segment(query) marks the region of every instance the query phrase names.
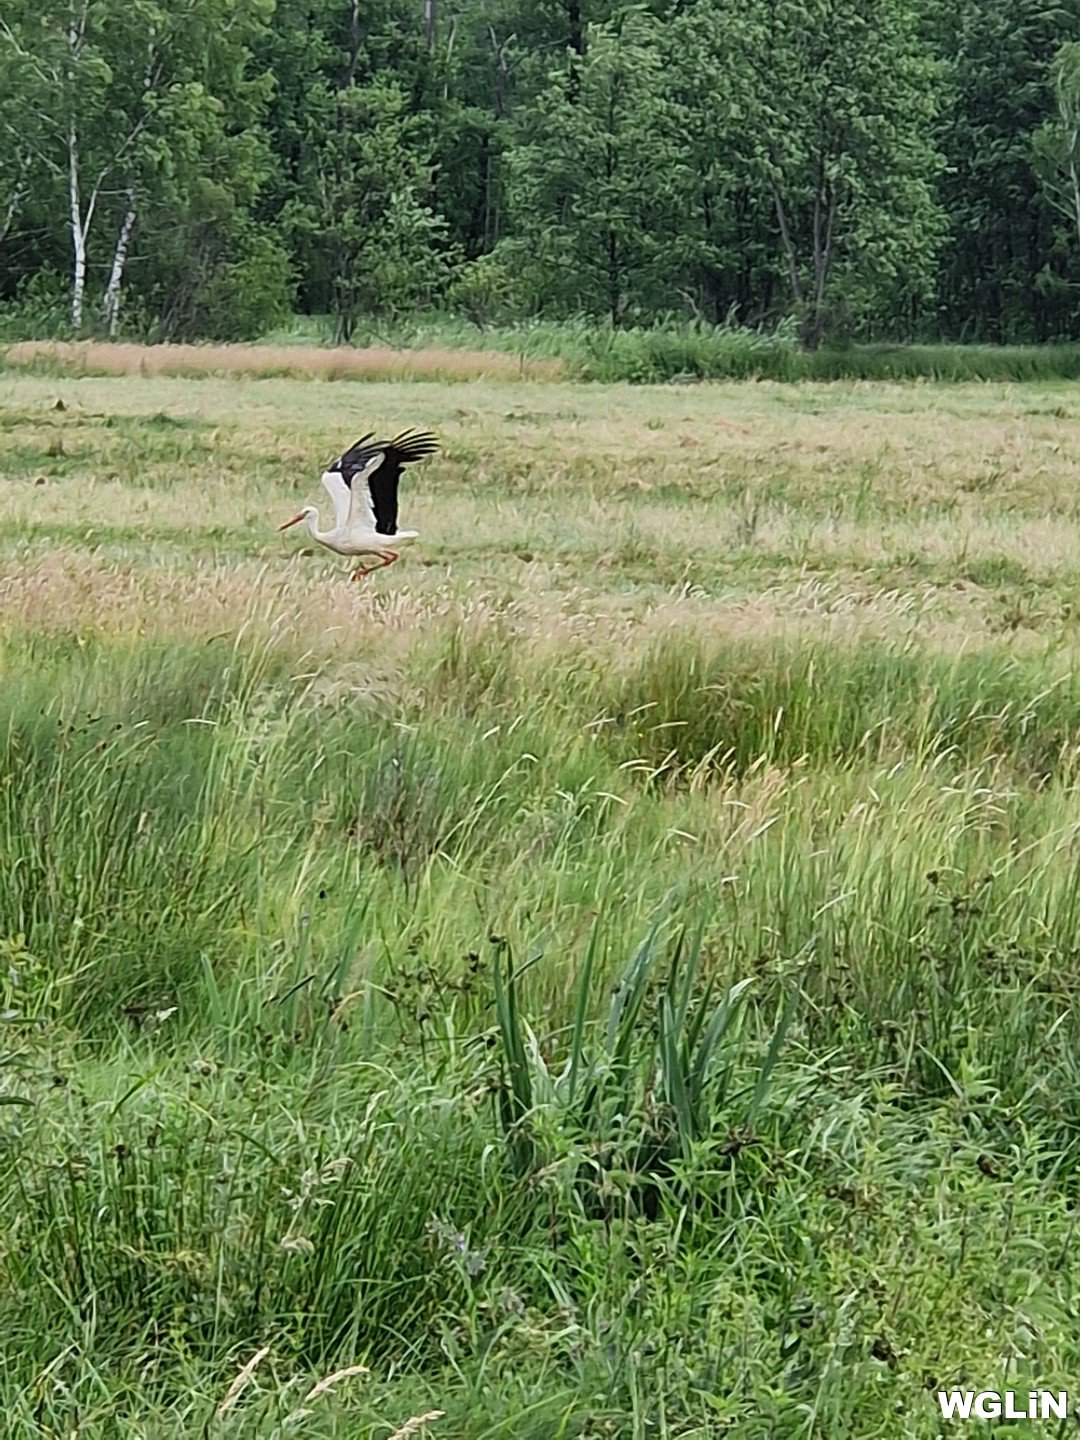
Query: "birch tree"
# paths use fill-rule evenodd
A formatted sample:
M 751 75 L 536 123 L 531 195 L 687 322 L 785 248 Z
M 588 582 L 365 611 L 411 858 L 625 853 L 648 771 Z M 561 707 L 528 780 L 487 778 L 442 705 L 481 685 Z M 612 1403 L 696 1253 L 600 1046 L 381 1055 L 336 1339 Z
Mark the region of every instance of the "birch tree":
M 187 0 L 180 6 L 161 0 L 93 0 L 102 50 L 110 65 L 111 83 L 107 99 L 116 144 L 112 154 L 101 155 L 101 172 L 107 182 L 109 255 L 101 306 L 102 322 L 111 336 L 118 328 L 121 290 L 136 228 L 142 223 L 148 243 L 161 228 L 163 216 L 182 223 L 210 179 L 222 175 L 225 190 L 239 192 L 244 208 L 251 205 L 266 174 L 265 141 L 257 127 L 273 82 L 270 76 L 251 74 L 250 44 L 264 32 L 273 9 L 272 0 Z
M 182 206 L 183 192 L 197 188 L 228 132 L 256 120 L 271 81 L 246 73 L 251 57 L 246 43 L 267 22 L 272 0 L 188 0 L 180 6 L 157 0 L 68 0 L 39 7 L 23 2 L 20 14 L 8 9 L 0 26 L 0 73 L 17 66 L 32 79 L 35 97 L 33 134 L 25 149 L 28 182 L 39 186 L 49 177 L 63 188 L 70 257 L 70 324 L 76 334 L 85 328 L 88 280 L 95 267 L 104 278 L 100 314 L 110 336 L 117 331 L 123 282 L 140 216 L 145 209 Z M 9 192 L 8 206 L 21 195 L 17 181 Z
M 34 102 L 28 113 L 33 122 L 23 153 L 25 177 L 53 176 L 63 183 L 70 251 L 70 317 L 73 333 L 83 329 L 91 236 L 104 206 L 114 198 L 114 180 L 129 162 L 146 122 L 146 115 L 125 91 L 125 70 L 138 43 L 132 33 L 147 13 L 137 5 L 121 9 L 117 0 L 72 0 L 66 5 L 27 7 L 0 26 L 0 53 L 6 66 L 19 65 L 32 82 Z M 151 24 L 146 44 L 142 91 L 148 90 L 156 78 Z M 108 31 L 123 20 L 123 44 L 109 46 Z M 123 260 L 116 269 L 111 308 L 115 312 Z

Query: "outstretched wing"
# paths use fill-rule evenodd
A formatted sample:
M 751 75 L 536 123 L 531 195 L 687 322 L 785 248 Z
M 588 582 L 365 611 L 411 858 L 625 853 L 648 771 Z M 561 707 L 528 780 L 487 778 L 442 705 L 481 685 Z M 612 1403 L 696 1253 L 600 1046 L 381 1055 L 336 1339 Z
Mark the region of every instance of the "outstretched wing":
M 421 460 L 439 451 L 438 442 L 430 432 L 412 432 L 406 431 L 383 445 L 383 462 L 368 475 L 368 485 L 377 533 L 392 534 L 396 532 L 398 512 L 398 485 L 404 466 Z
M 439 444 L 430 432 L 405 431 L 389 441 L 373 441 L 372 434 L 365 435 L 328 468 L 328 475 L 341 477 L 341 482 L 351 495 L 346 527 L 386 535 L 396 534 L 398 507 L 398 486 L 403 467 L 437 452 Z
M 350 490 L 341 472 L 327 469 L 321 476 L 321 481 L 331 500 L 334 514 L 334 528 L 340 530 L 347 524 L 349 515 L 351 498 Z
M 346 486 L 350 488 L 354 477 L 368 465 L 374 456 L 380 453 L 381 448 L 377 443 L 373 443 L 374 432 L 369 432 L 356 442 L 328 467 L 330 473 L 340 473 Z
M 375 528 L 375 515 L 370 500 L 366 478 L 371 469 L 382 463 L 382 449 L 376 444 L 372 444 L 374 432 L 369 432 L 358 440 L 329 466 L 323 476 L 323 483 L 333 499 L 336 528 L 348 530 L 360 528 L 370 531 Z

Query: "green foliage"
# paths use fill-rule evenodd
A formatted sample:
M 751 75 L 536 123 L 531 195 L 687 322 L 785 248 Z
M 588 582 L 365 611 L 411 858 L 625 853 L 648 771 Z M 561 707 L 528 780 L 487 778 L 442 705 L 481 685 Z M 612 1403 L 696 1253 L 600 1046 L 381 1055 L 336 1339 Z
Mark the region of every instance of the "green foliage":
M 70 323 L 70 284 L 61 273 L 53 270 L 40 269 L 26 276 L 14 298 L 5 304 L 0 304 L 0 334 L 6 340 L 17 340 L 29 338 L 57 338 L 68 335 Z
M 557 68 L 523 120 L 524 138 L 507 157 L 507 194 L 514 234 L 502 247 L 530 289 L 535 309 L 606 314 L 617 327 L 631 307 L 654 308 L 661 283 L 663 242 L 676 206 L 678 152 L 659 98 L 663 75 L 658 26 L 645 16 L 631 15 L 621 25 L 590 31 L 585 55 Z
M 406 349 L 432 345 L 499 350 L 531 359 L 558 357 L 572 377 L 604 383 L 626 381 L 637 384 L 715 380 L 768 379 L 786 381 L 880 380 L 885 381 L 930 380 L 938 382 L 1003 381 L 1033 382 L 1080 379 L 1080 345 L 1017 346 L 845 344 L 806 350 L 799 347 L 793 325 L 785 324 L 770 333 L 738 326 L 667 320 L 647 326 L 619 327 L 582 317 L 556 322 L 535 321 L 516 325 L 467 325 L 451 316 L 431 316 L 366 328 L 357 337 Z
M 621 329 L 685 320 L 768 329 L 793 322 L 806 346 L 901 339 L 1026 343 L 1078 336 L 1074 48 L 1080 41 L 1080 0 L 1049 7 L 1032 0 L 885 0 L 870 19 L 860 0 L 651 0 L 548 0 L 378 1 L 361 12 L 325 0 L 194 0 L 181 11 L 159 1 L 73 0 L 42 6 L 11 0 L 0 33 L 0 304 L 12 307 L 8 330 L 45 336 L 57 328 L 27 287 L 37 274 L 66 276 L 72 329 L 155 338 L 243 338 L 279 327 L 289 297 L 305 314 L 331 315 L 337 340 L 443 305 L 480 327 L 538 317 L 603 319 Z
M 581 322 L 488 332 L 483 341 L 530 355 L 556 355 L 564 359 L 574 376 L 603 383 L 651 383 L 757 379 L 821 381 L 846 380 L 888 381 L 931 380 L 938 382 L 1080 380 L 1080 346 L 1073 344 L 1034 346 L 977 346 L 856 344 L 801 350 L 788 326 L 770 334 L 742 328 L 670 321 L 645 327 L 615 329 L 609 325 Z M 459 343 L 476 343 L 472 336 L 453 334 Z
M 700 379 L 795 378 L 802 357 L 797 357 L 794 340 L 782 334 L 766 335 L 745 329 L 670 322 L 653 326 L 617 329 L 601 325 L 579 326 L 567 332 L 563 350 L 583 378 L 608 383 L 620 380 L 642 383 Z
M 1069 251 L 1060 245 L 1061 222 L 1033 164 L 1033 139 L 1053 117 L 1054 101 L 1049 64 L 1062 43 L 1080 38 L 1080 4 L 1073 0 L 1050 6 L 1031 0 L 975 0 L 955 7 L 943 7 L 937 20 L 946 67 L 946 100 L 940 142 L 949 162 L 939 187 L 951 231 L 937 285 L 944 327 L 959 339 L 1004 342 L 1042 341 L 1076 334 L 1076 313 L 1065 283 L 1078 275 Z
M 210 213 L 191 211 L 178 247 L 165 246 L 157 261 L 167 274 L 147 288 L 146 302 L 158 310 L 159 318 L 152 331 L 154 338 L 169 341 L 199 340 L 238 341 L 255 339 L 289 320 L 295 289 L 291 261 L 285 248 L 274 236 L 261 233 L 247 217 L 223 214 L 211 201 Z M 181 263 L 181 245 L 186 272 L 183 284 L 173 287 L 168 276 L 169 259 Z
M 527 308 L 528 289 L 514 263 L 512 254 L 496 251 L 465 263 L 457 269 L 446 291 L 445 300 L 450 310 L 461 315 L 481 329 L 489 325 L 510 322 Z
M 749 1143 L 754 1122 L 767 1093 L 792 1012 L 786 1008 L 756 1066 L 747 1062 L 740 1036 L 744 997 L 752 980 L 740 981 L 715 1002 L 716 978 L 700 979 L 701 936 L 677 936 L 665 982 L 656 984 L 659 924 L 654 926 L 611 989 L 607 1015 L 594 1038 L 587 1018 L 595 1008 L 591 992 L 598 938 L 594 932 L 577 981 L 569 1054 L 552 1059 L 560 1037 L 539 1038 L 519 1010 L 519 974 L 509 964 L 503 977 L 504 954 L 498 946 L 494 967 L 494 996 L 502 1048 L 498 1109 L 515 1173 L 525 1178 L 539 1170 L 559 1169 L 570 1192 L 586 1209 L 608 1209 L 607 1198 L 618 1193 L 630 1212 L 657 1213 L 657 1187 L 667 1181 L 674 1197 L 696 1202 L 694 1195 L 679 1196 L 678 1159 L 689 1159 L 699 1147 L 729 1142 L 734 1134 Z
M 340 340 L 349 341 L 361 315 L 390 315 L 419 307 L 440 290 L 445 224 L 423 199 L 431 165 L 417 144 L 418 120 L 408 112 L 407 97 L 396 81 L 379 81 L 363 88 L 354 85 L 335 92 L 324 86 L 320 105 L 312 107 L 310 122 L 311 199 L 294 201 L 285 209 L 284 224 L 306 249 L 320 251 Z
M 74 0 L 70 7 L 16 7 L 0 34 L 0 67 L 21 60 L 35 87 L 25 102 L 37 121 L 25 131 L 31 184 L 23 219 L 30 226 L 47 221 L 39 253 L 57 268 L 67 251 L 73 328 L 91 324 L 87 301 L 102 306 L 102 325 L 114 330 L 129 256 L 135 241 L 143 255 L 141 310 L 151 295 L 165 332 L 186 327 L 183 319 L 174 327 L 167 310 L 182 315 L 214 266 L 210 251 L 226 265 L 242 264 L 237 235 L 251 225 L 250 210 L 268 168 L 268 142 L 257 126 L 273 78 L 251 74 L 249 43 L 265 29 L 271 9 L 263 0 L 198 0 L 181 13 L 173 7 L 146 2 L 132 9 L 103 0 Z M 21 243 L 17 226 L 10 243 Z M 159 303 L 159 286 L 169 292 Z
M 1071 41 L 1062 46 L 1055 57 L 1051 72 L 1057 114 L 1034 133 L 1033 142 L 1036 170 L 1050 203 L 1065 219 L 1072 234 L 1071 239 L 1080 249 L 1080 41 Z
M 830 314 L 839 302 L 855 324 L 870 316 L 879 323 L 896 312 L 898 302 L 916 306 L 931 295 L 937 248 L 943 231 L 934 185 L 943 163 L 930 138 L 937 110 L 938 67 L 922 39 L 920 10 L 905 0 L 880 6 L 871 23 L 862 6 L 849 0 L 797 0 L 790 9 L 771 10 L 774 67 L 777 54 L 774 37 L 803 30 L 796 65 L 773 68 L 779 110 L 770 133 L 769 173 L 778 214 L 784 209 L 792 238 L 789 262 L 800 267 L 806 336 L 815 343 L 830 330 Z

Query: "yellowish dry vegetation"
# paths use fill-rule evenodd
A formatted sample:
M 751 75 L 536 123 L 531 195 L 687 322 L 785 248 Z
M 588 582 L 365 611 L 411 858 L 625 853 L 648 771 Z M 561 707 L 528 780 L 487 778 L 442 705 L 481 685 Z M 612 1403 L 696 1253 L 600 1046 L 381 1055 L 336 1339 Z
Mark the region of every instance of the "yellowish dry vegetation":
M 1073 636 L 1070 583 L 1080 568 L 1080 456 L 1072 442 L 1073 410 L 1057 395 L 1022 387 L 712 385 L 684 390 L 513 384 L 312 386 L 281 379 L 47 378 L 9 372 L 0 379 L 0 518 L 4 536 L 0 580 L 5 624 L 197 637 L 252 623 L 328 651 L 391 633 L 395 646 L 463 613 L 511 627 L 522 640 L 579 633 L 620 646 L 673 627 L 708 635 L 799 629 L 937 637 L 950 647 L 1010 633 L 1018 642 Z M 407 475 L 401 514 L 422 536 L 390 573 L 350 587 L 345 564 L 275 529 L 302 499 L 326 504 L 317 476 L 322 464 L 363 429 L 393 430 L 408 425 L 433 426 L 443 439 L 443 455 Z
M 359 379 L 471 380 L 485 378 L 555 379 L 564 368 L 558 359 L 529 359 L 497 352 L 476 352 L 436 347 L 396 349 L 389 346 L 322 348 L 294 345 L 222 345 L 166 344 L 151 346 L 124 343 L 27 341 L 8 346 L 3 352 L 4 361 L 14 367 L 57 366 L 76 375 L 149 376 L 283 376 L 327 380 Z

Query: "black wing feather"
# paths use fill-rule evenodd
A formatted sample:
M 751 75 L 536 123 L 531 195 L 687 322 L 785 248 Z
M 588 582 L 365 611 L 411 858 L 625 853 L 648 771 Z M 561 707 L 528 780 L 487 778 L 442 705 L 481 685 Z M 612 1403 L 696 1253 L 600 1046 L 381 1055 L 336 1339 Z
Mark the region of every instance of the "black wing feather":
M 375 514 L 375 529 L 378 534 L 392 535 L 396 532 L 398 505 L 398 483 L 402 467 L 388 468 L 389 461 L 384 459 L 383 463 L 369 476 L 367 481 L 373 509 Z
M 368 484 L 376 520 L 376 532 L 382 534 L 396 534 L 398 510 L 398 485 L 404 465 L 419 461 L 438 451 L 438 443 L 430 432 L 412 432 L 406 431 L 383 445 L 383 462 L 368 476 Z
M 374 432 L 369 432 L 345 452 L 330 468 L 341 473 L 347 486 L 351 489 L 354 478 L 366 470 L 377 456 L 381 456 L 381 463 L 366 476 L 375 516 L 377 533 L 391 535 L 396 532 L 398 508 L 398 484 L 404 466 L 421 460 L 437 452 L 439 447 L 433 433 L 425 431 L 405 431 L 388 441 L 372 441 Z
M 378 446 L 369 444 L 375 432 L 369 432 L 343 453 L 329 468 L 331 472 L 341 472 L 347 486 L 351 488 L 352 478 L 369 463 L 374 454 L 378 452 Z

